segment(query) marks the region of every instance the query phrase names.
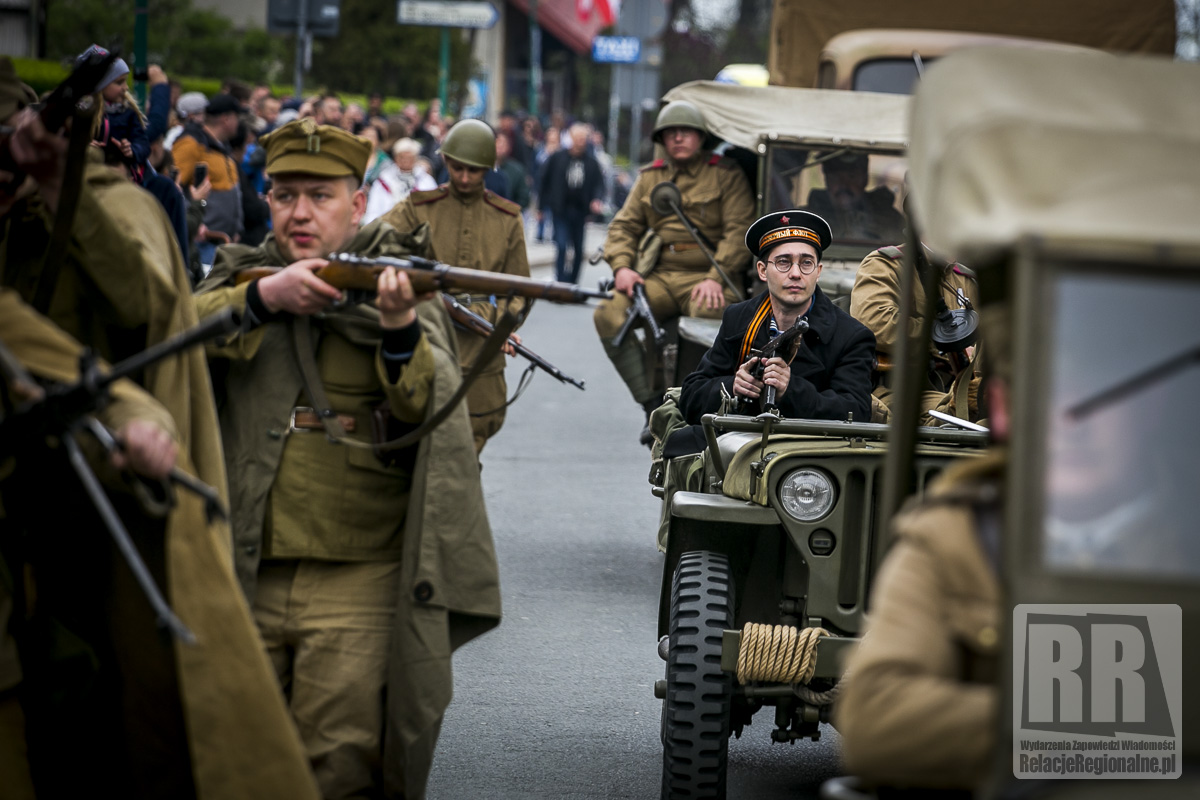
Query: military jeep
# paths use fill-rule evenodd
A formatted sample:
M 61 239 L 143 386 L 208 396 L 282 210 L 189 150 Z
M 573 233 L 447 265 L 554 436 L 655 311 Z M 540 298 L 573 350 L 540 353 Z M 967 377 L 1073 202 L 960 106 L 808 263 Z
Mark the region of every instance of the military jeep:
M 848 650 L 862 633 L 873 576 L 886 547 L 879 522 L 888 426 L 866 423 L 780 419 L 769 414 L 756 417 L 713 414 L 702 420 L 709 447 L 699 456 L 672 460 L 661 493 L 666 505 L 666 550 L 659 619 L 660 652 L 666 659 L 666 677 L 654 686 L 663 701 L 663 797 L 725 797 L 728 736 L 738 735 L 766 705 L 774 708 L 770 736 L 776 743 L 820 738 L 819 723 L 829 721 Z M 977 453 L 986 436 L 976 431 L 924 428 L 919 433 L 915 462 L 916 485 L 922 489 L 950 460 Z

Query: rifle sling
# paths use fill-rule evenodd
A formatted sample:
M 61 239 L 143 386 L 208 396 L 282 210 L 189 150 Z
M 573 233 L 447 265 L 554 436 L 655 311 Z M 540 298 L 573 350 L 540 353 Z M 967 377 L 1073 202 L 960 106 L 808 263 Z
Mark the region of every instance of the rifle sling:
M 78 112 L 74 115 L 69 141 L 65 171 L 60 192 L 59 202 L 50 241 L 44 256 L 32 302 L 33 308 L 43 315 L 47 313 L 58 281 L 58 277 L 69 246 L 75 215 L 82 189 L 83 177 L 87 148 L 91 140 L 90 113 Z
M 301 374 L 305 390 L 324 426 L 326 434 L 331 441 L 354 447 L 374 449 L 378 453 L 386 453 L 411 447 L 431 432 L 446 419 L 463 399 L 471 387 L 499 352 L 518 323 L 517 317 L 507 310 L 486 340 L 471 368 L 449 400 L 418 427 L 402 436 L 382 443 L 364 442 L 348 438 L 344 428 L 330 404 L 316 364 L 310 316 L 291 317 L 287 323 L 291 329 L 294 355 Z

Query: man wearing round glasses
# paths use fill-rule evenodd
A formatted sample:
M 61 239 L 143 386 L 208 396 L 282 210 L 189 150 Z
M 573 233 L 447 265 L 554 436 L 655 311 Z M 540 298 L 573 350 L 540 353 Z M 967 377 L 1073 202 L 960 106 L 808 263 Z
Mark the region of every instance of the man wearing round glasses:
M 758 276 L 768 285 L 766 293 L 727 308 L 716 340 L 695 371 L 684 380 L 680 405 L 689 424 L 698 425 L 703 414 L 719 411 L 724 393 L 761 402 L 764 386 L 776 387 L 778 411 L 786 418 L 845 419 L 852 413 L 855 421 L 870 421 L 871 378 L 875 344 L 872 332 L 834 304 L 822 292 L 817 283 L 822 270 L 821 254 L 831 241 L 831 229 L 824 219 L 807 211 L 788 210 L 765 215 L 751 225 L 746 235 L 746 247 L 756 256 Z M 793 359 L 768 358 L 760 379 L 754 375 L 759 358 L 749 355 L 802 318 L 810 325 Z

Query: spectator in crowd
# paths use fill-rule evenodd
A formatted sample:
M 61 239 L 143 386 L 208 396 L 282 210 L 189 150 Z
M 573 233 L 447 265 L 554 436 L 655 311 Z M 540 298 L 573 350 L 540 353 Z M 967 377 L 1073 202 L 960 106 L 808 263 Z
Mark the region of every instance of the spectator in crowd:
M 364 220 L 369 221 L 385 213 L 405 199 L 414 191 L 428 191 L 437 188 L 437 182 L 425 171 L 418 168 L 417 162 L 421 147 L 414 139 L 402 138 L 393 145 L 392 153 L 393 158 L 388 160 L 369 189 L 367 207 Z
M 499 114 L 498 134 L 509 138 L 510 157 L 523 165 L 527 164 L 531 158 L 531 154 L 522 134 L 517 114 L 510 110 L 505 110 Z
M 384 96 L 381 92 L 373 92 L 368 95 L 368 103 L 366 111 L 366 117 L 368 121 L 381 120 L 386 124 L 387 117 L 383 110 Z
M 529 176 L 523 164 L 513 153 L 513 136 L 499 131 L 496 140 L 496 170 L 503 174 L 508 184 L 509 192 L 508 199 L 520 206 L 523 217 L 525 210 L 530 206 L 530 195 Z
M 349 132 L 358 133 L 362 128 L 366 121 L 366 113 L 362 106 L 356 103 L 350 103 L 346 108 L 342 118 L 341 127 Z
M 248 104 L 256 113 L 262 102 L 266 98 L 272 95 L 272 90 L 270 85 L 265 83 L 259 83 L 254 86 L 250 93 Z
M 204 225 L 198 245 L 201 261 L 205 265 L 211 265 L 217 245 L 237 241 L 243 230 L 243 213 L 240 192 L 240 170 L 237 162 L 231 155 L 228 144 L 237 132 L 242 105 L 230 94 L 217 94 L 208 102 L 202 123 L 189 121 L 172 149 L 182 185 L 192 185 L 198 163 L 205 163 L 212 189 L 205 202 Z
M 259 135 L 264 135 L 275 129 L 279 124 L 279 119 L 281 112 L 281 101 L 277 98 L 273 96 L 268 96 L 263 98 L 260 104 L 260 108 L 257 114 L 266 124 L 266 126 Z
M 612 200 L 614 184 L 614 164 L 612 158 L 605 150 L 605 134 L 593 126 L 589 126 L 589 135 L 590 139 L 589 150 L 600 166 L 603 177 L 604 187 L 602 197 L 602 201 L 606 211 L 612 207 Z
M 189 244 L 189 234 L 187 224 L 187 201 L 180 188 L 165 171 L 174 164 L 162 142 L 170 120 L 170 86 L 166 75 L 160 66 L 151 64 L 148 69 L 149 95 L 146 113 L 147 122 L 146 131 L 150 149 L 142 186 L 158 200 L 169 220 L 178 240 L 184 264 L 188 264 Z
M 603 177 L 599 163 L 588 152 L 588 125 L 577 123 L 570 128 L 571 145 L 568 150 L 560 150 L 549 158 L 544 167 L 539 186 L 540 209 L 552 209 L 554 217 L 554 236 L 556 247 L 556 280 L 572 283 L 577 283 L 582 264 L 585 222 L 589 213 L 599 214 L 602 210 Z M 574 250 L 570 271 L 565 267 L 568 245 Z
M 183 93 L 182 86 L 180 82 L 176 80 L 169 80 L 170 94 L 170 107 L 174 109 Z
M 118 58 L 113 61 L 105 75 L 96 86 L 96 118 L 93 129 L 93 139 L 119 151 L 129 174 L 137 183 L 141 183 L 149 157 L 150 147 L 146 132 L 146 120 L 135 99 L 128 89 L 129 67 L 123 59 Z M 97 45 L 93 45 L 76 58 L 76 64 L 82 63 L 95 54 L 107 55 L 107 51 Z
M 546 129 L 545 138 L 535 157 L 536 164 L 534 186 L 540 187 L 545 165 L 549 158 L 560 149 L 561 138 L 558 128 L 552 126 Z M 539 242 L 545 242 L 545 231 L 548 224 L 553 232 L 553 211 L 544 203 L 539 187 L 537 191 L 538 221 L 535 239 Z
M 177 122 L 169 128 L 164 138 L 164 146 L 167 150 L 171 150 L 175 141 L 183 132 L 185 126 L 190 122 L 202 123 L 204 113 L 209 100 L 200 92 L 189 92 L 181 95 L 173 105 L 176 111 Z
M 270 228 L 270 209 L 268 203 L 261 196 L 255 178 L 260 178 L 265 162 L 264 153 L 256 147 L 257 138 L 245 121 L 240 121 L 235 133 L 228 143 L 231 156 L 244 167 L 239 171 L 239 186 L 242 206 L 243 224 L 243 231 L 239 241 L 250 246 L 258 246 L 265 238 Z M 259 156 L 256 170 L 246 170 L 245 161 L 251 147 Z
M 251 99 L 252 90 L 245 82 L 232 77 L 226 79 L 223 84 L 220 93 L 230 95 L 243 107 L 248 105 Z
M 327 95 L 319 98 L 314 104 L 312 115 L 318 124 L 326 124 L 341 128 L 344 111 L 341 101 L 336 95 Z M 305 116 L 302 109 L 301 116 Z

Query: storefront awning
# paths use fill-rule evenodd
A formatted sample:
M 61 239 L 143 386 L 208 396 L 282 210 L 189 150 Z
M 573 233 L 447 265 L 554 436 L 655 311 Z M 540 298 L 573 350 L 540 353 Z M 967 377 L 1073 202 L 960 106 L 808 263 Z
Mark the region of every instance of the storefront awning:
M 593 39 L 604 25 L 598 10 L 592 10 L 586 21 L 581 20 L 576 8 L 578 0 L 537 0 L 537 20 L 540 26 L 575 52 L 581 54 L 590 52 Z M 528 16 L 529 12 L 529 0 L 509 0 L 510 4 Z

